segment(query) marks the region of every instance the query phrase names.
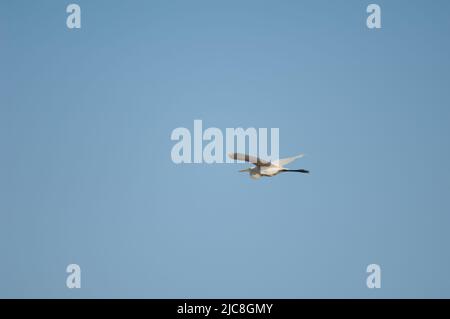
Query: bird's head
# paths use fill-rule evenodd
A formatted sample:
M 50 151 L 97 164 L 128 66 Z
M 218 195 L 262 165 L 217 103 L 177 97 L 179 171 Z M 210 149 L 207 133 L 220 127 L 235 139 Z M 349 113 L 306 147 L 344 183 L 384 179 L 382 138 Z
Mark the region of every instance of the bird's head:
M 257 172 L 255 172 L 251 171 L 250 173 L 250 177 L 253 179 L 257 179 L 261 178 L 261 175 Z
M 255 167 L 251 168 L 249 168 L 238 171 L 241 172 L 248 172 L 251 178 L 254 179 L 259 179 L 261 176 L 257 168 Z

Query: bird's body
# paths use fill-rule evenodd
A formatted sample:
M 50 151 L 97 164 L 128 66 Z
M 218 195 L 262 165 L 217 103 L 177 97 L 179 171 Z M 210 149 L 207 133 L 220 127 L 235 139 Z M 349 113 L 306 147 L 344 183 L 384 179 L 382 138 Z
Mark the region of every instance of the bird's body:
M 309 173 L 309 170 L 300 169 L 292 170 L 286 168 L 283 166 L 303 156 L 303 154 L 298 155 L 290 158 L 281 159 L 271 162 L 263 160 L 257 157 L 251 156 L 246 154 L 236 153 L 231 153 L 227 155 L 232 159 L 239 160 L 249 162 L 255 165 L 254 167 L 245 169 L 239 172 L 249 172 L 251 178 L 258 179 L 263 176 L 271 177 L 276 175 L 282 172 L 292 172 Z

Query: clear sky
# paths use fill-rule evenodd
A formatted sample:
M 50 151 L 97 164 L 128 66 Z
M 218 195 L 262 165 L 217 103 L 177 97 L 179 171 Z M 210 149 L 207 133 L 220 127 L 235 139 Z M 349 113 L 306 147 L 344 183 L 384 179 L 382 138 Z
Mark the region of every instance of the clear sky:
M 66 26 L 68 1 L 0 1 L 0 297 L 74 297 L 176 298 L 253 297 L 276 298 L 324 297 L 450 297 L 450 141 L 450 1 L 373 1 L 382 7 L 382 30 L 369 30 L 365 25 L 367 1 L 262 1 L 258 0 L 120 1 L 81 1 L 82 29 L 70 31 Z M 290 167 L 311 169 L 311 175 L 287 174 L 255 181 L 237 171 L 248 166 L 241 164 L 174 164 L 171 160 L 171 131 L 178 127 L 193 128 L 193 120 L 202 119 L 204 127 L 279 127 L 281 158 L 304 152 L 306 156 Z M 82 268 L 82 289 L 67 289 L 65 267 L 74 262 Z M 366 288 L 366 265 L 378 263 L 382 270 L 382 289 Z

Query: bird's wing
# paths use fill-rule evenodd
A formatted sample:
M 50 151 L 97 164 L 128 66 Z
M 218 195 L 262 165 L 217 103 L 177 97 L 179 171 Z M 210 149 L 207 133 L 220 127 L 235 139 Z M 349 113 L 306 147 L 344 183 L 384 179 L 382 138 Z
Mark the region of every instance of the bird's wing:
M 299 155 L 287 158 L 277 160 L 273 162 L 274 165 L 283 166 L 288 164 L 299 158 L 303 157 L 305 155 L 303 154 L 299 154 Z
M 260 166 L 270 166 L 270 162 L 263 160 L 257 157 L 248 155 L 249 154 L 235 153 L 229 153 L 228 155 L 231 159 L 249 162 L 255 165 Z

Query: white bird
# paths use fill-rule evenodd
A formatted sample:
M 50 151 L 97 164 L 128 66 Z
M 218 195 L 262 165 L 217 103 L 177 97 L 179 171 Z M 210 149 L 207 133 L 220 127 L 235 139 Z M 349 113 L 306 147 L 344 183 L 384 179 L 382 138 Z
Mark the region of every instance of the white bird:
M 229 153 L 228 155 L 231 159 L 249 162 L 255 165 L 255 167 L 247 168 L 238 172 L 249 172 L 251 178 L 258 179 L 263 176 L 267 176 L 269 177 L 274 176 L 282 172 L 292 172 L 309 173 L 309 171 L 304 169 L 295 169 L 293 170 L 285 168 L 284 166 L 294 161 L 295 160 L 304 156 L 303 154 L 283 159 L 279 159 L 272 162 L 263 160 L 257 157 L 251 156 L 246 154 L 238 153 Z

